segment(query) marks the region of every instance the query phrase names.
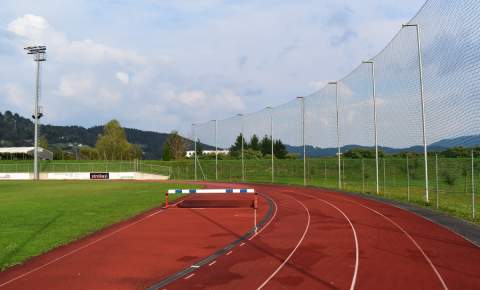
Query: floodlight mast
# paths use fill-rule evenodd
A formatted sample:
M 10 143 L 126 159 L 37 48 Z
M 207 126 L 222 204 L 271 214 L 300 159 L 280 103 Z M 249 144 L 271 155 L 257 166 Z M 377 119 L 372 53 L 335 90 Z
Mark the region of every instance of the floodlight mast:
M 43 116 L 39 109 L 40 87 L 40 63 L 46 61 L 46 46 L 32 46 L 24 48 L 29 55 L 33 55 L 35 63 L 37 63 L 36 68 L 36 86 L 35 105 L 33 119 L 34 117 L 34 180 L 39 180 L 38 152 L 38 137 L 39 119 Z

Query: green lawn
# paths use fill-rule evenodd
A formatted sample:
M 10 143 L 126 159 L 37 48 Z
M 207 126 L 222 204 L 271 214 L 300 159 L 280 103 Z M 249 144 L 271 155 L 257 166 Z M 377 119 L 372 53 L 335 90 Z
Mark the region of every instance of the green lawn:
M 43 253 L 51 249 L 77 239 L 112 224 L 129 218 L 149 209 L 160 206 L 164 203 L 164 193 L 166 189 L 184 187 L 176 184 L 134 182 L 48 181 L 35 182 L 31 181 L 0 181 L 0 269 L 21 263 L 30 257 Z

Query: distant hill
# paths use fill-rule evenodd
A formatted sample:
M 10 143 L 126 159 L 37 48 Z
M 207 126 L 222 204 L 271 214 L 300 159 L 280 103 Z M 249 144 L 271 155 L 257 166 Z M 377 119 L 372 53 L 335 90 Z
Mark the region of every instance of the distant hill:
M 460 146 L 468 148 L 480 145 L 480 136 L 469 136 L 461 137 L 453 139 L 448 139 L 442 140 L 438 142 L 433 143 L 428 146 L 428 150 L 431 152 L 436 151 L 440 152 L 452 147 Z M 306 148 L 306 155 L 310 157 L 320 157 L 335 156 L 337 152 L 338 148 L 324 148 L 314 147 L 307 144 Z M 418 145 L 406 148 L 398 148 L 384 147 L 380 146 L 379 149 L 388 154 L 396 154 L 404 152 L 423 153 L 423 146 Z M 286 145 L 287 151 L 290 153 L 295 153 L 303 155 L 303 146 L 294 146 Z M 345 152 L 354 148 L 374 149 L 373 146 L 348 145 L 341 147 L 341 151 Z
M 79 126 L 63 126 L 41 125 L 40 130 L 40 135 L 46 137 L 49 143 L 50 147 L 59 147 L 65 149 L 69 149 L 80 144 L 94 147 L 98 136 L 103 130 L 103 126 L 95 126 L 90 128 L 86 128 Z M 32 120 L 13 113 L 7 110 L 4 114 L 0 113 L 0 147 L 33 146 L 33 140 L 34 128 Z M 143 158 L 148 159 L 160 159 L 162 156 L 163 145 L 168 135 L 167 133 L 160 133 L 129 128 L 125 128 L 126 135 L 129 142 L 140 145 L 144 153 Z M 188 148 L 192 148 L 192 141 L 185 138 Z

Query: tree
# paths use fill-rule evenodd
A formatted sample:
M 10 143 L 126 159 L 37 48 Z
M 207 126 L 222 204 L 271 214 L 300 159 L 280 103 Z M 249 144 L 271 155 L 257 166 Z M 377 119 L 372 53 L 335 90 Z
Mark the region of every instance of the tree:
M 280 139 L 274 141 L 274 156 L 279 159 L 285 159 L 287 156 L 288 152 L 285 146 L 281 141 Z
M 49 145 L 47 138 L 45 136 L 41 136 L 38 141 L 39 141 L 39 147 L 44 148 L 42 149 L 47 149 L 48 151 Z
M 126 159 L 130 159 L 139 158 L 138 154 L 141 152 L 128 142 L 126 136 L 125 131 L 117 120 L 112 120 L 104 126 L 103 134 L 99 135 L 95 146 L 96 150 L 101 159 L 102 158 L 113 160 Z
M 260 151 L 259 140 L 258 138 L 255 134 L 251 137 L 250 142 L 248 145 L 248 148 L 253 150 L 256 151 Z
M 184 139 L 179 135 L 177 131 L 172 131 L 169 136 L 168 136 L 164 146 L 167 145 L 169 149 L 170 153 L 170 158 L 176 160 L 184 158 L 186 153 L 186 145 Z
M 238 135 L 234 144 L 229 148 L 230 154 L 233 157 L 238 157 L 241 155 L 242 145 L 242 138 L 244 143 L 245 141 L 242 134 L 239 135 Z M 245 149 L 245 142 L 243 148 Z
M 170 152 L 170 148 L 168 143 L 166 143 L 165 145 L 164 143 L 162 154 L 162 159 L 165 161 L 170 161 L 171 159 Z
M 264 157 L 265 155 L 271 154 L 272 148 L 272 142 L 269 136 L 265 135 L 260 142 L 260 150 Z
M 196 151 L 197 159 L 198 157 L 203 155 L 203 145 L 200 141 L 200 139 L 197 139 L 196 146 Z

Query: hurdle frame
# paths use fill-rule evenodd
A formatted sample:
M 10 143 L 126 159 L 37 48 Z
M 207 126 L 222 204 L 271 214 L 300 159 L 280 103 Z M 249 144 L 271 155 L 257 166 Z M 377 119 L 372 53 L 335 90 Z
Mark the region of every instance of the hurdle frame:
M 226 188 L 222 189 L 170 189 L 165 192 L 165 204 L 164 209 L 169 209 L 169 204 L 168 200 L 169 194 L 228 194 L 239 194 L 250 193 L 254 194 L 253 206 L 254 212 L 254 234 L 257 234 L 258 229 L 257 224 L 257 220 L 258 198 L 258 192 L 251 188 Z

